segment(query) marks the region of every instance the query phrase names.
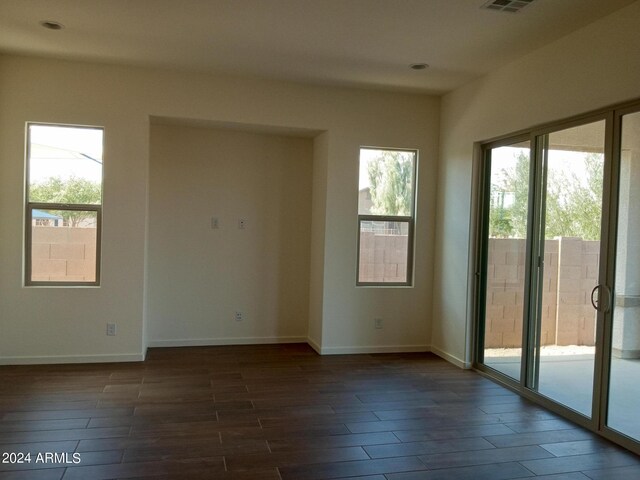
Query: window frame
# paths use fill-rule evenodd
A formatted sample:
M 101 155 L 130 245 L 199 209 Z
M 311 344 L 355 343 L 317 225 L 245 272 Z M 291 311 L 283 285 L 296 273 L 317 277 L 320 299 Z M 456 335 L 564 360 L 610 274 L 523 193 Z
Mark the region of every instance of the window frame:
M 100 287 L 101 277 L 102 212 L 104 193 L 104 155 L 105 127 L 98 126 L 39 122 L 26 122 L 25 172 L 24 209 L 25 207 L 24 222 L 25 231 L 24 238 L 24 287 Z M 31 148 L 31 126 L 61 127 L 98 130 L 102 131 L 102 144 L 103 150 L 101 172 L 102 174 L 100 204 L 79 204 L 36 202 L 29 202 L 30 188 Z M 96 248 L 95 281 L 54 281 L 32 280 L 32 244 L 33 210 L 87 211 L 96 213 Z
M 359 163 L 358 174 L 360 174 L 361 162 L 361 154 L 363 150 L 387 151 L 396 152 L 408 152 L 413 154 L 410 215 L 403 216 L 365 214 L 358 213 L 357 227 L 356 271 L 356 287 L 412 287 L 414 279 L 413 274 L 415 233 L 415 214 L 417 195 L 417 178 L 419 155 L 419 150 L 415 148 L 402 148 L 361 146 L 359 150 L 358 165 Z M 390 282 L 378 281 L 370 282 L 360 281 L 360 267 L 362 223 L 367 221 L 390 222 L 408 223 L 407 248 L 406 281 L 402 282 Z M 358 202 L 358 211 L 359 213 L 359 200 Z

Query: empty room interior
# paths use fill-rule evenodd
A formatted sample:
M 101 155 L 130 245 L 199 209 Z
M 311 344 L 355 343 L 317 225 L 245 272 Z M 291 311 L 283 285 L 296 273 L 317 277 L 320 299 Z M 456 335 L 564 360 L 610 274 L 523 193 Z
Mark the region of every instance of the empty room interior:
M 640 0 L 206 0 L 68 1 L 0 1 L 0 479 L 333 479 L 402 480 L 538 478 L 560 480 L 640 478 L 640 20 Z

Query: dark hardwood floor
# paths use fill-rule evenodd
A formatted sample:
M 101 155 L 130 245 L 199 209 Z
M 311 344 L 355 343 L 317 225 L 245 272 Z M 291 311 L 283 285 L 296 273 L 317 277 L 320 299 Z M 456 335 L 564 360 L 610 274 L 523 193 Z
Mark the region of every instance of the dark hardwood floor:
M 545 410 L 473 372 L 461 370 L 430 354 L 406 354 L 319 356 L 306 345 L 253 346 L 150 349 L 145 363 L 0 367 L 0 461 L 0 479 L 235 479 L 352 479 L 382 480 L 447 479 L 492 480 L 527 478 L 562 480 L 640 478 L 640 458 Z M 31 454 L 31 463 L 17 464 L 9 453 Z M 45 453 L 69 454 L 46 461 Z

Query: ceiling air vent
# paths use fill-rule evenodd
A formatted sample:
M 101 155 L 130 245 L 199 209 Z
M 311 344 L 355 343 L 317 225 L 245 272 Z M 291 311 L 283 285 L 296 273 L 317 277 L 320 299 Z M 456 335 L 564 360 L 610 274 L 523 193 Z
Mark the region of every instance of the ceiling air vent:
M 525 7 L 533 2 L 535 0 L 492 0 L 482 5 L 481 8 L 490 10 L 506 12 L 515 13 L 519 11 Z

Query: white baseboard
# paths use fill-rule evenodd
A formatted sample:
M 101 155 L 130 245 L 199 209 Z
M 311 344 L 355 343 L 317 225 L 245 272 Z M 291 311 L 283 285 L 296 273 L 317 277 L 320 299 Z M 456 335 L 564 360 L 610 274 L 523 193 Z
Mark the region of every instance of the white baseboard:
M 471 369 L 471 363 L 463 361 L 455 356 L 437 348 L 438 347 L 431 346 L 431 352 L 458 367 L 464 369 Z
M 291 343 L 306 343 L 320 355 L 384 353 L 432 352 L 447 361 L 461 368 L 467 369 L 471 368 L 471 364 L 435 347 L 426 345 L 359 346 L 321 347 L 314 339 L 306 337 L 239 337 L 237 338 L 181 339 L 177 340 L 161 340 L 149 341 L 148 347 L 212 346 L 221 345 L 241 345 Z M 22 365 L 92 363 L 141 362 L 145 360 L 146 352 L 135 354 L 109 354 L 58 356 L 24 356 L 0 357 L 0 365 Z
M 309 336 L 306 341 L 309 346 L 319 354 L 322 355 L 322 349 L 317 341 L 313 339 Z
M 288 343 L 307 343 L 307 337 L 287 336 L 283 337 L 246 337 L 224 338 L 185 339 L 165 340 L 150 340 L 147 347 L 174 347 L 197 346 L 212 346 L 235 345 L 269 344 Z
M 356 354 L 379 353 L 398 353 L 421 352 L 429 352 L 431 348 L 427 345 L 400 345 L 378 346 L 355 346 L 333 347 L 323 347 L 319 349 L 311 345 L 312 347 L 322 355 Z
M 131 362 L 139 362 L 144 361 L 144 356 L 141 352 L 140 354 L 109 354 L 59 356 L 55 355 L 49 356 L 35 356 L 31 357 L 23 356 L 0 357 L 0 365 L 27 365 L 52 364 L 96 363 Z

